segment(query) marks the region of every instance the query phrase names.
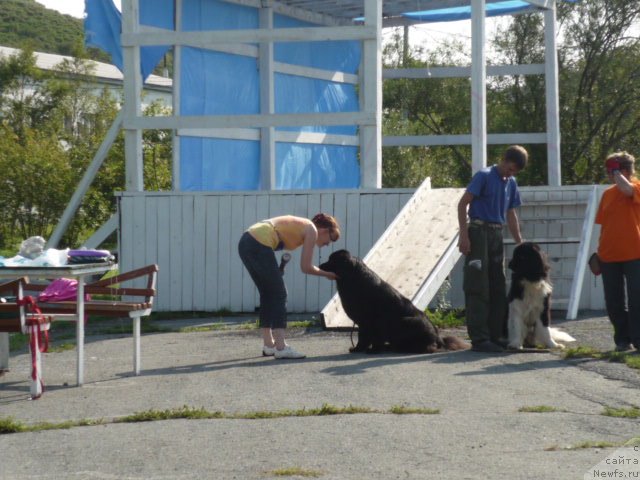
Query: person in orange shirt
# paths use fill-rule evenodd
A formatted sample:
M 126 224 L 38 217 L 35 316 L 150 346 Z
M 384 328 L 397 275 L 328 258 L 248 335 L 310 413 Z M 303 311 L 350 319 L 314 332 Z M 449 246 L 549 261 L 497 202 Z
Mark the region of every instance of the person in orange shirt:
M 313 264 L 314 247 L 322 247 L 340 239 L 340 228 L 335 218 L 322 212 L 310 219 L 289 215 L 275 217 L 258 222 L 247 229 L 240 239 L 238 249 L 241 259 L 251 276 L 260 294 L 259 325 L 262 331 L 263 341 L 262 355 L 273 356 L 277 359 L 292 358 L 303 358 L 306 356 L 285 343 L 287 291 L 274 252 L 282 249 L 293 250 L 302 247 L 300 266 L 303 273 L 335 280 L 337 276 L 332 272 L 325 272 Z
M 613 185 L 604 191 L 594 223 L 602 225 L 597 253 L 600 261 L 607 314 L 614 328 L 615 351 L 629 351 L 633 345 L 640 352 L 640 182 L 635 175 L 634 166 L 635 158 L 626 151 L 614 153 L 608 156 L 605 163 L 609 180 Z

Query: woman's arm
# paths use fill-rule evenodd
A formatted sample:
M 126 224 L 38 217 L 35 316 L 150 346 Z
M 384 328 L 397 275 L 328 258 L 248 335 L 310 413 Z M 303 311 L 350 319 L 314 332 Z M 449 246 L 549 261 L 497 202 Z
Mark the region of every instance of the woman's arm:
M 624 195 L 628 197 L 632 197 L 634 192 L 633 186 L 629 180 L 618 170 L 615 170 L 613 174 L 614 181 L 617 187 Z
M 300 265 L 301 271 L 306 274 L 314 275 L 323 277 L 334 280 L 338 277 L 332 272 L 326 272 L 320 269 L 313 264 L 313 254 L 318 236 L 317 228 L 312 224 L 305 228 L 304 235 L 304 242 L 302 247 L 302 251 Z

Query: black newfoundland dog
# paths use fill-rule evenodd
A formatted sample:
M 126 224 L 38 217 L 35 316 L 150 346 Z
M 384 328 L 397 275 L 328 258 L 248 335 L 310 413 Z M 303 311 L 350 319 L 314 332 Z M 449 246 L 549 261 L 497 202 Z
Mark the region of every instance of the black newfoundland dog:
M 530 242 L 524 242 L 515 248 L 511 259 L 508 265 L 512 271 L 511 284 L 508 296 L 509 308 L 508 327 L 509 349 L 519 349 L 541 345 L 547 348 L 562 348 L 558 341 L 572 342 L 576 339 L 557 329 L 550 327 L 551 315 L 551 303 L 552 286 L 549 280 L 549 266 L 546 255 L 537 244 Z
M 333 272 L 338 276 L 337 289 L 344 311 L 359 328 L 357 345 L 349 350 L 355 352 L 379 353 L 386 350 L 402 353 L 432 353 L 440 349 L 461 350 L 470 346 L 457 337 L 440 337 L 438 330 L 430 321 L 425 313 L 416 308 L 412 302 L 365 265 L 361 259 L 353 256 L 346 250 L 338 250 L 330 255 L 328 261 L 320 265 L 321 270 Z

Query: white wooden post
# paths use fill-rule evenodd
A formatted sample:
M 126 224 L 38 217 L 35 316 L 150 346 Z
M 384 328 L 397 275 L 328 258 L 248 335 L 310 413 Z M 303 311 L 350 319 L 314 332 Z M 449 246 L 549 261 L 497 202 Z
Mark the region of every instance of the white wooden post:
M 577 316 L 586 267 L 590 253 L 591 239 L 598 203 L 598 187 L 594 185 L 590 193 L 585 215 L 580 244 L 577 256 L 566 317 L 569 320 L 575 319 Z
M 486 116 L 486 73 L 485 26 L 485 0 L 472 0 L 471 7 L 472 56 L 471 77 L 472 147 L 472 174 L 487 166 L 487 139 Z
M 260 104 L 260 113 L 264 115 L 274 114 L 275 110 L 274 73 L 273 52 L 273 42 L 270 41 L 260 42 L 259 49 Z M 260 129 L 260 188 L 263 190 L 274 190 L 276 185 L 275 166 L 275 128 L 272 126 L 265 126 Z M 273 29 L 273 10 L 270 6 L 260 8 L 259 13 L 260 29 Z
M 9 368 L 10 349 L 9 338 L 9 334 L 6 332 L 0 332 L 0 372 L 10 369 Z
M 555 0 L 551 0 L 551 6 L 544 12 L 545 34 L 545 78 L 546 100 L 547 146 L 547 155 L 548 185 L 553 186 L 561 186 L 561 181 L 560 132 L 559 121 L 559 95 L 557 49 L 557 41 L 556 43 L 557 29 Z
M 382 168 L 382 143 L 381 134 L 382 112 L 382 34 L 381 30 L 382 20 L 382 0 L 364 0 L 365 19 L 363 25 L 375 27 L 377 38 L 363 41 L 363 65 L 361 81 L 362 102 L 361 107 L 364 112 L 375 116 L 375 124 L 360 125 L 360 144 L 361 188 L 381 188 Z
M 123 46 L 123 52 L 124 70 L 123 74 L 124 98 L 123 110 L 124 114 L 125 138 L 125 190 L 130 191 L 143 191 L 143 165 L 142 142 L 142 131 L 137 127 L 130 126 L 132 121 L 141 116 L 141 101 L 142 81 L 140 67 L 140 45 Z M 122 0 L 122 34 L 139 33 L 139 0 Z
M 181 80 L 182 58 L 182 45 L 174 45 L 173 48 L 174 59 L 172 85 L 172 95 L 173 115 L 179 115 L 181 102 Z M 181 155 L 181 138 L 176 129 L 173 129 L 172 134 L 172 187 L 173 191 L 181 191 L 181 167 L 180 163 Z M 175 26 L 176 32 L 182 32 L 182 0 L 175 0 Z

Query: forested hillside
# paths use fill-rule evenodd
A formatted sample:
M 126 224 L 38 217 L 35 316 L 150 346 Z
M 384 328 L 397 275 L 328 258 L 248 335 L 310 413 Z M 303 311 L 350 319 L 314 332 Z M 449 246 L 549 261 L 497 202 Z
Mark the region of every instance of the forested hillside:
M 65 55 L 77 54 L 79 49 L 83 49 L 84 33 L 82 20 L 68 15 L 64 15 L 54 10 L 48 9 L 34 0 L 0 0 L 0 46 L 19 48 L 29 47 L 35 51 Z M 90 49 L 88 56 L 94 59 L 109 62 L 109 56 L 97 50 Z

